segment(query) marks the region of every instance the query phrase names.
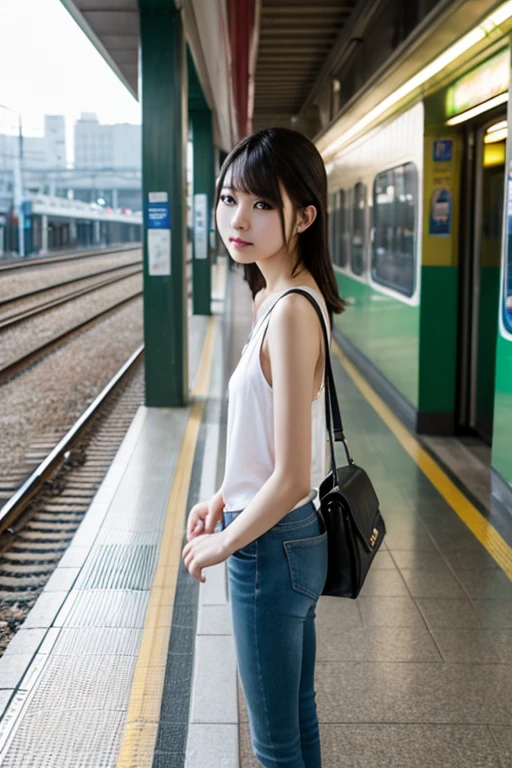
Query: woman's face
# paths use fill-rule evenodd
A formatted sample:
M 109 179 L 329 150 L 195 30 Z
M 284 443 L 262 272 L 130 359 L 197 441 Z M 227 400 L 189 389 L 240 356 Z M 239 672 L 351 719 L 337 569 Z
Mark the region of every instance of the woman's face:
M 217 225 L 221 237 L 232 258 L 238 263 L 247 264 L 265 260 L 278 254 L 285 249 L 280 213 L 278 207 L 262 198 L 231 188 L 231 174 L 228 169 L 222 187 L 216 212 Z M 282 186 L 281 191 L 284 208 L 285 232 L 290 232 L 294 211 L 292 203 Z

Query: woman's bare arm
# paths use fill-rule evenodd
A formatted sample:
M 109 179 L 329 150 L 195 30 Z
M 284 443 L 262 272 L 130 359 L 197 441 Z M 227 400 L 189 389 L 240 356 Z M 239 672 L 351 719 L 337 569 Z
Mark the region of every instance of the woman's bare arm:
M 244 510 L 224 531 L 229 551 L 235 551 L 253 541 L 272 527 L 303 498 L 309 493 L 311 486 L 311 415 L 315 369 L 320 352 L 320 338 L 316 312 L 307 300 L 297 295 L 290 295 L 280 300 L 272 312 L 267 333 L 271 369 L 274 407 L 275 470 Z

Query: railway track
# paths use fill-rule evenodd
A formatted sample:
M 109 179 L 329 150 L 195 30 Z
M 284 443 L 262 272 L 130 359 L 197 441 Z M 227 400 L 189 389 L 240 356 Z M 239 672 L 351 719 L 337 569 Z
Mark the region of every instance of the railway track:
M 79 288 L 63 295 L 47 299 L 43 302 L 19 311 L 12 312 L 6 316 L 0 316 L 0 330 L 12 327 L 18 323 L 47 311 L 65 303 L 70 300 L 93 292 L 100 288 L 119 282 L 134 275 L 142 273 L 142 266 L 140 260 L 139 261 L 89 274 L 55 284 L 0 301 L 0 314 L 4 307 L 20 303 L 42 294 L 48 293 L 66 286 L 76 285 L 86 280 L 90 280 L 96 277 L 105 277 L 86 287 Z M 123 271 L 122 275 L 111 274 Z
M 24 619 L 56 567 L 84 516 L 139 406 L 143 401 L 144 381 L 142 364 L 143 350 L 142 345 L 122 367 L 56 446 L 48 451 L 48 439 L 40 438 L 27 453 L 28 459 L 43 458 L 39 464 L 0 510 L 0 655 Z
M 49 340 L 11 362 L 0 368 L 0 385 L 13 376 L 21 372 L 27 367 L 48 353 L 57 346 L 68 339 L 74 334 L 105 318 L 129 302 L 142 296 L 142 291 L 137 291 L 104 309 L 83 321 L 78 323 L 53 337 Z
M 107 249 L 97 249 L 78 252 L 74 251 L 59 255 L 44 257 L 27 258 L 23 261 L 19 260 L 15 260 L 0 264 L 0 274 L 18 269 L 31 268 L 35 268 L 41 265 L 56 264 L 62 264 L 66 262 L 73 261 L 98 256 L 113 254 L 121 252 L 136 250 L 141 250 L 142 246 L 139 242 L 138 244 L 125 244 L 118 247 Z

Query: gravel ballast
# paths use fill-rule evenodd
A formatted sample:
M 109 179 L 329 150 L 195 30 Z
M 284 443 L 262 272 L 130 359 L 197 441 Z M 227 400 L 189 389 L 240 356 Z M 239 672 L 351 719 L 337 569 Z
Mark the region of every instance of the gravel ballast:
M 11 298 L 41 288 L 46 288 L 64 281 L 89 274 L 100 270 L 131 263 L 140 259 L 142 264 L 142 249 L 134 249 L 130 251 L 123 251 L 113 254 L 97 255 L 63 263 L 40 264 L 34 263 L 34 266 L 20 268 L 0 275 L 0 300 Z
M 94 292 L 72 300 L 41 314 L 27 319 L 13 327 L 0 331 L 0 367 L 8 365 L 63 332 L 90 318 L 126 297 L 142 290 L 142 275 L 136 275 L 122 280 L 117 283 L 100 288 Z
M 60 439 L 134 351 L 143 342 L 142 299 L 137 298 L 97 324 L 78 333 L 23 373 L 0 387 L 0 476 L 7 476 L 11 468 L 23 461 L 25 452 L 32 441 L 44 434 L 55 432 L 55 443 Z

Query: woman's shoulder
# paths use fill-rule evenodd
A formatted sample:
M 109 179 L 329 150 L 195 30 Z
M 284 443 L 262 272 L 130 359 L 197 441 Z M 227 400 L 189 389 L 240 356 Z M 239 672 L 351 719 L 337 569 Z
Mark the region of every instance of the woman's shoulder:
M 292 314 L 295 313 L 299 313 L 307 317 L 312 318 L 316 316 L 316 311 L 310 302 L 299 294 L 294 293 L 284 297 L 284 300 L 288 306 L 288 312 Z M 313 297 L 319 305 L 325 316 L 328 316 L 328 311 L 324 296 L 317 285 L 304 284 L 297 287 L 309 289 L 313 292 Z M 280 311 L 284 312 L 287 310 L 282 310 Z
M 299 294 L 294 293 L 283 297 L 276 304 L 272 311 L 269 326 L 279 333 L 283 333 L 292 337 L 301 337 L 307 344 L 312 339 L 317 337 L 319 328 L 317 312 L 310 302 Z

